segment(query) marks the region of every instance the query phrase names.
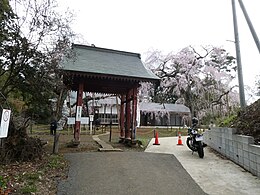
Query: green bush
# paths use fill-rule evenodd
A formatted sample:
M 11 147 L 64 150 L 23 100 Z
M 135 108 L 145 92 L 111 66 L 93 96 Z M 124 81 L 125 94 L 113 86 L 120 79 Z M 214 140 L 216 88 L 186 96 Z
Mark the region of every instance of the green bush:
M 237 116 L 238 115 L 230 115 L 230 116 L 223 118 L 219 119 L 218 122 L 219 126 L 222 127 L 229 127 Z

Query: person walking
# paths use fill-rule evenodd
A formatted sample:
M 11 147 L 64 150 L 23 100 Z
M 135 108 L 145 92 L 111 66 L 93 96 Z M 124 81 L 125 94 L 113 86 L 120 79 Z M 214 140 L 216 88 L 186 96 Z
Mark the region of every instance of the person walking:
M 50 125 L 50 134 L 52 135 L 56 135 L 57 126 L 57 122 L 56 119 L 53 119 Z

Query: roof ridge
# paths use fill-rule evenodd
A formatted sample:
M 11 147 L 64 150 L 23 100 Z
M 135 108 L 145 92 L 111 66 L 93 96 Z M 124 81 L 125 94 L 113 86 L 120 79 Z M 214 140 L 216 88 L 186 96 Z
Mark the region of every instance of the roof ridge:
M 137 57 L 140 59 L 141 59 L 141 54 L 137 53 L 124 51 L 112 49 L 105 48 L 93 46 L 84 45 L 80 44 L 74 44 L 73 42 L 72 46 L 72 50 L 74 48 L 83 48 L 91 50 L 105 52 L 114 53 L 126 55 Z

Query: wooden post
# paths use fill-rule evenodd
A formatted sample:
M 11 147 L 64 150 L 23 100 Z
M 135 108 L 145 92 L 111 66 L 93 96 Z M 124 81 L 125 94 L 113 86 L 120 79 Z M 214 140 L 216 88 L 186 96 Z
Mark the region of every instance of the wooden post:
M 84 86 L 83 83 L 80 83 L 79 86 L 77 93 L 77 103 L 75 123 L 74 136 L 74 140 L 78 145 L 80 141 L 80 129 L 81 121 L 80 123 L 82 110 L 83 96 L 83 90 Z
M 119 115 L 120 111 L 120 110 L 118 102 L 118 96 L 116 95 L 115 99 L 116 97 L 116 105 L 117 113 L 116 111 L 118 125 L 118 131 L 120 132 L 121 131 L 120 124 L 120 113 Z
M 132 132 L 131 137 L 132 141 L 135 140 L 136 132 L 136 127 L 137 123 L 136 125 L 137 121 L 136 123 L 137 111 L 137 87 L 133 88 L 133 96 L 132 111 Z
M 125 135 L 125 139 L 130 140 L 131 140 L 130 130 L 131 126 L 131 90 L 129 90 L 127 94 L 126 101 L 126 122 Z
M 103 122 L 106 123 L 106 110 L 107 104 L 104 104 L 104 112 L 103 117 L 104 115 L 103 119 Z M 102 129 L 102 134 L 103 132 L 103 127 Z M 105 127 L 106 127 L 106 126 L 105 125 Z M 106 132 L 106 131 L 105 130 L 105 132 Z
M 126 98 L 125 95 L 121 95 L 121 99 L 120 112 L 120 137 L 121 141 L 120 139 L 121 142 L 125 137 L 124 129 L 125 125 L 124 126 L 125 118 L 125 108 L 124 103 Z
M 58 154 L 58 150 L 60 148 L 58 147 L 59 145 L 59 140 L 60 134 L 58 133 L 59 134 L 55 133 L 54 136 L 53 150 L 53 154 Z
M 109 138 L 109 142 L 111 142 L 112 138 L 112 119 L 110 122 L 110 131 Z
M 111 142 L 112 138 L 112 111 L 113 107 L 111 103 L 111 107 L 110 120 L 110 131 L 109 142 Z

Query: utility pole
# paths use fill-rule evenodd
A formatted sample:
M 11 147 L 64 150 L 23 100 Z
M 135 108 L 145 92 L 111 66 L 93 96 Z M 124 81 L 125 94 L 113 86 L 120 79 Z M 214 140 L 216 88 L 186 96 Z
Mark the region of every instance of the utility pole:
M 231 0 L 232 2 L 233 20 L 234 26 L 234 30 L 235 42 L 236 50 L 237 68 L 238 74 L 239 88 L 240 104 L 241 108 L 247 107 L 246 106 L 245 97 L 244 88 L 243 77 L 241 61 L 240 49 L 239 36 L 238 31 L 237 18 L 236 13 L 235 0 Z
M 243 13 L 248 25 L 254 40 L 260 54 L 260 43 L 256 32 L 250 19 L 248 14 L 242 1 L 243 0 L 238 0 L 241 8 L 243 12 Z

